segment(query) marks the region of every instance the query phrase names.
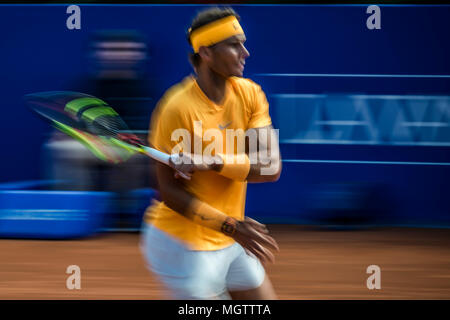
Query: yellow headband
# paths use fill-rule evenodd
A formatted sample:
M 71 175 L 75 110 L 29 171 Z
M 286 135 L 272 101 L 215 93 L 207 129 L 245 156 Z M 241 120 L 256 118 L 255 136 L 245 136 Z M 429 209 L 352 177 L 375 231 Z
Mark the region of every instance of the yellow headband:
M 217 20 L 199 28 L 193 31 L 190 37 L 193 49 L 195 53 L 198 53 L 199 48 L 202 46 L 209 46 L 213 45 L 230 37 L 240 34 L 244 34 L 243 30 L 235 16 L 227 16 L 227 17 Z

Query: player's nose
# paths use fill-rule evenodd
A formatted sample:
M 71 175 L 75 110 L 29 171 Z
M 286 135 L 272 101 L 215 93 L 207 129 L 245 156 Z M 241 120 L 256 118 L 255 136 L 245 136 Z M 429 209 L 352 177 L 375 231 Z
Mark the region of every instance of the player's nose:
M 243 51 L 243 58 L 245 59 L 249 57 L 250 55 L 249 51 L 247 50 L 245 46 L 242 46 L 243 50 L 242 53 Z

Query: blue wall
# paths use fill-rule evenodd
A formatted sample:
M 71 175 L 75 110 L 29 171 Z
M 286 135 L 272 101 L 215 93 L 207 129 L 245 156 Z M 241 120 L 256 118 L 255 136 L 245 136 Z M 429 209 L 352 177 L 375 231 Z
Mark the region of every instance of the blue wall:
M 247 36 L 247 47 L 251 55 L 247 61 L 245 75 L 261 84 L 274 108 L 280 108 L 275 99 L 275 94 L 341 94 L 450 95 L 450 78 L 334 77 L 320 77 L 276 76 L 266 74 L 385 74 L 450 75 L 449 56 L 450 6 L 381 6 L 381 30 L 367 30 L 366 25 L 366 6 L 307 6 L 240 5 L 234 7 L 242 17 L 242 24 Z M 21 98 L 26 93 L 54 90 L 71 90 L 87 69 L 86 48 L 90 34 L 99 29 L 138 29 L 149 38 L 151 58 L 147 70 L 158 82 L 156 100 L 169 87 L 192 71 L 186 57 L 190 49 L 185 38 L 185 31 L 196 12 L 205 6 L 189 5 L 180 6 L 160 5 L 81 5 L 81 30 L 67 30 L 66 25 L 66 5 L 0 5 L 0 28 L 2 35 L 0 45 L 2 109 L 4 116 L 0 118 L 0 135 L 14 138 L 2 139 L 2 150 L 0 182 L 40 178 L 40 159 L 41 145 L 47 138 L 49 128 L 25 108 Z M 364 181 L 387 186 L 395 203 L 395 216 L 399 221 L 408 216 L 429 214 L 447 220 L 450 210 L 450 206 L 442 197 L 445 190 L 449 190 L 449 166 L 352 165 L 285 162 L 283 175 L 277 185 L 249 186 L 249 200 L 250 212 L 260 213 L 266 211 L 266 217 L 276 210 L 286 217 L 286 222 L 291 217 L 307 211 L 303 204 L 310 198 L 307 192 L 316 186 L 341 181 Z M 415 146 L 405 147 L 329 144 L 282 144 L 283 157 L 287 160 L 304 159 L 320 159 L 449 162 L 449 149 L 445 146 Z M 253 199 L 262 192 L 273 193 L 283 208 L 266 205 L 258 207 Z M 272 109 L 275 124 L 284 129 L 276 111 Z M 297 198 L 293 197 L 292 189 L 299 192 Z

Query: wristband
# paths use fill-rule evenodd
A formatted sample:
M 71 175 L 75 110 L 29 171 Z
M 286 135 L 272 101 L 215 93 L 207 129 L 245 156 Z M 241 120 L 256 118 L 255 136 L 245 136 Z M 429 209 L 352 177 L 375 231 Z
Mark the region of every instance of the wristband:
M 223 165 L 219 173 L 221 175 L 231 179 L 241 181 L 245 181 L 248 176 L 250 169 L 250 162 L 249 158 L 246 154 L 234 155 L 222 154 L 218 154 L 223 161 Z
M 225 234 L 230 236 L 234 234 L 237 222 L 237 220 L 233 218 L 228 216 L 219 210 L 218 210 L 206 203 L 196 199 L 192 201 L 188 210 L 192 217 L 193 222 L 203 226 Z

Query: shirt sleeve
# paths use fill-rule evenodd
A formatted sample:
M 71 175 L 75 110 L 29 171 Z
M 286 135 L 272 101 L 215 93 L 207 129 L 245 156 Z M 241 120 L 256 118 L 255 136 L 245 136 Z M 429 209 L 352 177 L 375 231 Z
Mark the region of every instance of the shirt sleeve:
M 160 151 L 170 154 L 174 152 L 178 153 L 180 151 L 187 149 L 187 145 L 184 145 L 183 142 L 187 143 L 190 138 L 190 132 L 188 127 L 186 127 L 186 115 L 182 114 L 179 108 L 173 105 L 159 105 L 156 113 L 153 115 L 151 125 L 148 141 L 150 145 Z M 178 145 L 181 149 L 174 148 Z
M 268 126 L 272 124 L 271 118 L 269 114 L 269 104 L 267 100 L 266 96 L 260 86 L 255 83 L 252 83 L 252 99 L 251 108 L 252 112 L 248 126 L 248 128 L 258 128 Z

